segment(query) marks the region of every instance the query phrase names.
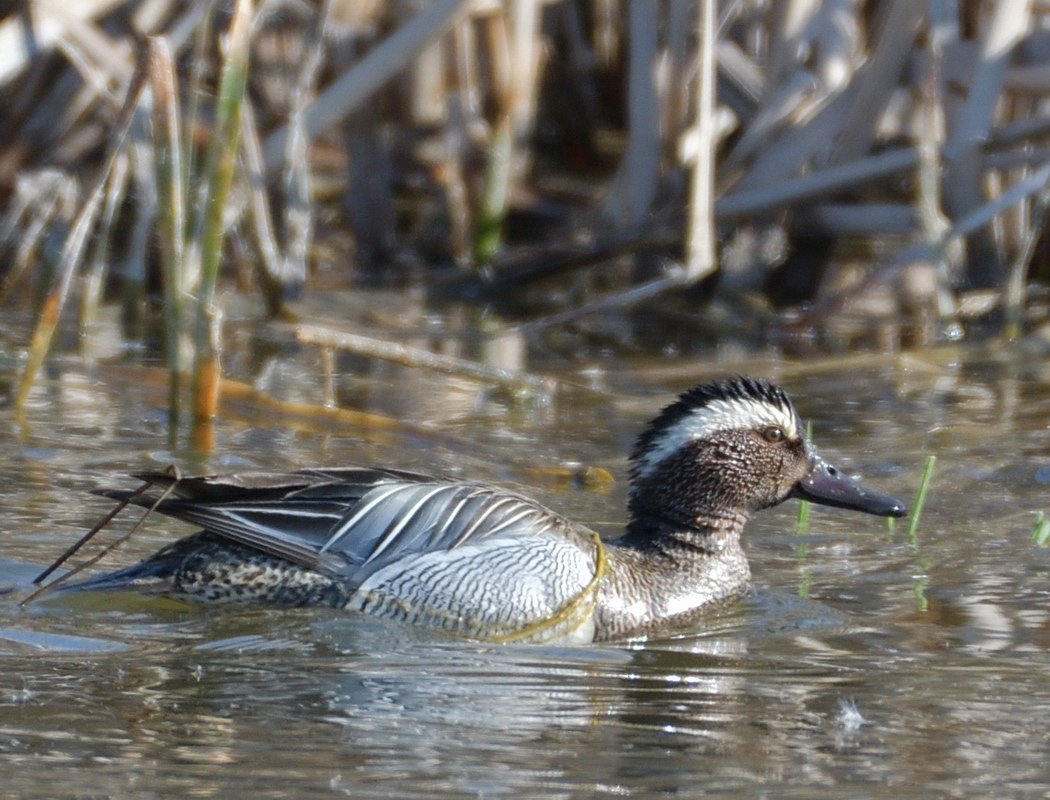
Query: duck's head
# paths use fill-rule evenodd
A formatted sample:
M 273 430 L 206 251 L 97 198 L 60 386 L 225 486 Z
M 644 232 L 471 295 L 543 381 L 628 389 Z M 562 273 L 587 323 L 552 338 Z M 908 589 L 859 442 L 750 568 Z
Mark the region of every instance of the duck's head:
M 903 517 L 907 512 L 903 502 L 858 483 L 827 463 L 807 440 L 799 415 L 783 390 L 767 381 L 749 378 L 734 378 L 703 384 L 684 393 L 649 425 L 638 439 L 632 455 L 631 512 L 635 519 L 647 516 L 675 524 L 696 525 L 746 517 L 750 512 L 777 504 L 792 496 L 820 504 L 851 509 L 881 516 Z

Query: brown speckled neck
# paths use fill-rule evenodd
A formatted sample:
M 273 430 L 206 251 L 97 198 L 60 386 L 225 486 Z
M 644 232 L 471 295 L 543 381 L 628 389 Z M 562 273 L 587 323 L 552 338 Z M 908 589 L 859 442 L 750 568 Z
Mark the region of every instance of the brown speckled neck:
M 664 523 L 657 522 L 647 535 L 640 533 L 645 524 L 636 522 L 634 531 L 616 543 L 608 546 L 609 577 L 602 591 L 596 616 L 596 640 L 617 640 L 656 635 L 686 626 L 716 603 L 734 598 L 745 592 L 750 580 L 750 572 L 740 539 L 746 517 L 741 514 L 733 525 L 669 530 Z

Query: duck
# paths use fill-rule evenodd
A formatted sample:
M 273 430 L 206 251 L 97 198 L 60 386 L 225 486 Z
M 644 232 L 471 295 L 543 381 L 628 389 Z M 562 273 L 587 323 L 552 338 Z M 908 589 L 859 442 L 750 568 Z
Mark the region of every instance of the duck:
M 630 457 L 628 519 L 623 537 L 607 543 L 594 531 L 514 491 L 482 483 L 387 468 L 346 467 L 306 469 L 288 474 L 246 473 L 179 478 L 167 472 L 139 473 L 148 490 L 106 489 L 96 493 L 195 524 L 200 530 L 167 546 L 137 564 L 70 584 L 75 591 L 137 591 L 204 603 L 258 603 L 288 607 L 327 606 L 427 627 L 472 640 L 569 644 L 646 639 L 688 630 L 714 609 L 747 593 L 751 576 L 741 537 L 750 514 L 792 498 L 887 517 L 906 516 L 905 504 L 850 477 L 824 460 L 807 437 L 799 415 L 784 390 L 763 378 L 735 377 L 709 381 L 686 391 L 657 415 L 638 437 Z

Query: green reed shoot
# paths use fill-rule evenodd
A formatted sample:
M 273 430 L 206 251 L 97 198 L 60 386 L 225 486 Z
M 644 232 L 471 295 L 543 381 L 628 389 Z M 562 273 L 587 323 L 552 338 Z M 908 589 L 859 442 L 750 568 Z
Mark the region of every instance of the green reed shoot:
M 799 504 L 797 524 L 796 529 L 796 533 L 800 535 L 807 533 L 809 528 L 810 507 L 811 505 L 809 501 L 801 500 Z
M 1032 532 L 1031 539 L 1038 547 L 1046 547 L 1050 545 L 1050 519 L 1047 519 L 1043 511 L 1039 510 Z
M 799 503 L 798 516 L 796 529 L 796 533 L 800 535 L 807 533 L 809 528 L 810 507 L 812 503 L 802 499 Z M 811 440 L 812 436 L 812 421 L 808 421 L 806 427 L 806 437 Z
M 194 413 L 197 421 L 213 418 L 218 404 L 218 339 L 219 313 L 213 305 L 224 236 L 224 216 L 239 146 L 241 111 L 247 81 L 251 8 L 250 0 L 237 0 L 227 39 L 227 47 L 220 77 L 215 126 L 205 166 L 206 195 L 198 207 L 200 215 L 194 224 L 194 235 L 199 244 L 201 271 L 198 289 L 197 318 L 194 337 L 195 357 L 193 383 Z
M 918 524 L 927 493 L 932 477 L 933 470 L 936 463 L 936 456 L 931 454 L 927 456 L 923 472 L 913 505 L 909 522 L 908 535 L 909 539 L 915 541 Z

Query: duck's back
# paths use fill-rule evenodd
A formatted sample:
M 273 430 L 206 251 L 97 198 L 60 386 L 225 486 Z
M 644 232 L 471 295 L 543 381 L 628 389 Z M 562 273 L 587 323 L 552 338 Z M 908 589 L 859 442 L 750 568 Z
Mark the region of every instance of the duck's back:
M 158 487 L 172 489 L 169 498 L 110 491 L 106 495 L 128 501 L 201 526 L 205 532 L 176 543 L 140 565 L 81 584 L 86 588 L 143 588 L 146 575 L 160 591 L 205 600 L 278 602 L 291 605 L 332 604 L 489 640 L 590 640 L 602 569 L 598 537 L 536 503 L 511 492 L 479 484 L 442 480 L 406 472 L 350 468 L 296 472 L 286 475 L 239 475 L 178 480 L 158 473 L 141 476 Z

